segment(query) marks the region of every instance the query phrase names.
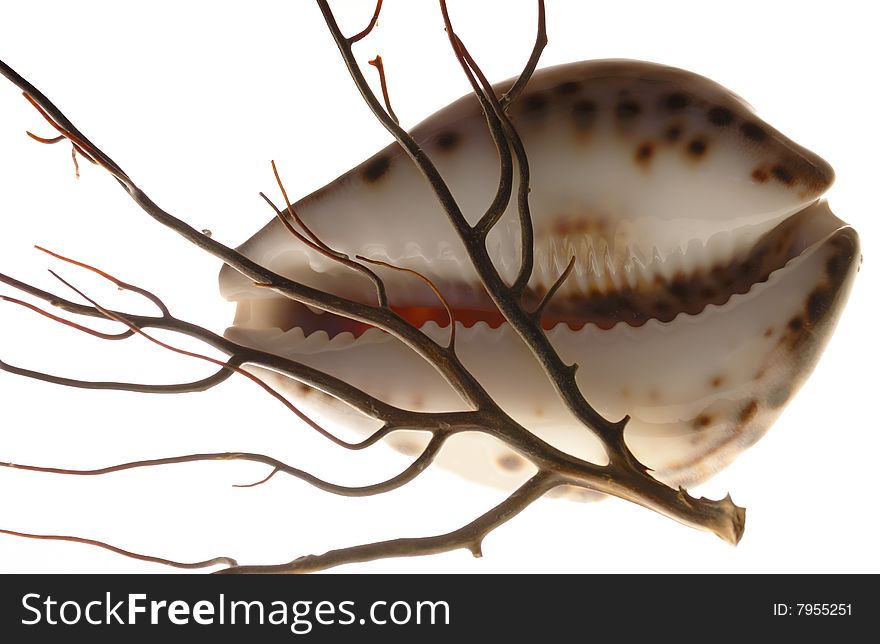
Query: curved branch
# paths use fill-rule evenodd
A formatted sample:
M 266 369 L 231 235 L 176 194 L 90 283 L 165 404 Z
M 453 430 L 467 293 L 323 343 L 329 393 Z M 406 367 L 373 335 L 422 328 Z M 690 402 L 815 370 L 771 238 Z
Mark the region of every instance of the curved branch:
M 0 360 L 0 370 L 21 376 L 49 383 L 76 388 L 96 390 L 104 390 L 127 391 L 141 393 L 173 394 L 205 391 L 223 382 L 232 376 L 234 372 L 224 368 L 212 375 L 202 379 L 185 383 L 161 384 L 153 384 L 107 381 L 90 381 L 59 376 L 16 366 Z
M 305 573 L 318 571 L 341 565 L 398 557 L 420 556 L 445 552 L 463 548 L 469 550 L 476 557 L 482 556 L 482 542 L 488 534 L 514 517 L 547 492 L 561 483 L 550 473 L 541 470 L 504 501 L 465 526 L 451 532 L 429 537 L 401 538 L 332 550 L 319 555 L 307 555 L 287 563 L 276 565 L 233 566 L 216 572 L 220 574 L 283 573 Z
M 233 461 L 237 460 L 255 462 L 271 466 L 274 472 L 284 473 L 301 480 L 319 489 L 339 496 L 354 497 L 372 496 L 392 491 L 413 480 L 423 472 L 434 459 L 451 432 L 437 432 L 417 458 L 402 472 L 384 481 L 363 486 L 347 486 L 333 483 L 320 478 L 304 470 L 289 465 L 273 457 L 258 453 L 238 452 L 203 453 L 134 461 L 93 469 L 82 470 L 0 462 L 0 467 L 4 468 L 35 472 L 79 476 L 100 476 L 127 470 L 173 464 L 207 461 Z
M 369 35 L 377 23 L 382 6 L 382 0 L 378 0 L 372 17 L 366 28 L 362 31 L 348 39 L 349 44 L 353 44 L 359 41 Z

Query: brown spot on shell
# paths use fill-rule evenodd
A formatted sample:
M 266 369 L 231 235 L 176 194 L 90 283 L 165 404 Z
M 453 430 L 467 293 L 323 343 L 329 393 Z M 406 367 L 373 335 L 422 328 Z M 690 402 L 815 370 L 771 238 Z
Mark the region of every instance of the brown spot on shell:
M 760 183 L 765 183 L 769 178 L 769 176 L 765 169 L 760 168 L 756 168 L 751 175 L 754 180 Z
M 452 129 L 439 134 L 436 139 L 437 145 L 442 151 L 450 151 L 459 145 L 461 138 L 460 134 Z
M 619 101 L 615 107 L 615 115 L 620 119 L 629 120 L 639 115 L 642 110 L 641 105 L 633 99 L 626 99 Z
M 575 94 L 579 90 L 581 86 L 579 82 L 575 81 L 567 81 L 562 83 L 561 83 L 554 88 L 554 91 L 558 94 L 563 96 Z
M 725 378 L 719 375 L 712 378 L 710 382 L 711 387 L 716 389 L 721 387 L 721 385 L 725 382 Z
M 804 326 L 804 319 L 800 316 L 796 316 L 789 321 L 788 326 L 790 330 L 796 333 L 801 331 Z
M 773 177 L 786 185 L 792 185 L 794 182 L 794 177 L 790 171 L 784 166 L 780 164 L 772 166 L 771 171 Z
M 756 415 L 758 408 L 758 404 L 756 400 L 753 399 L 743 407 L 739 415 L 739 422 L 744 425 L 752 420 Z
M 717 126 L 722 127 L 726 126 L 732 123 L 734 119 L 734 114 L 730 109 L 719 106 L 714 106 L 707 111 L 707 118 L 710 123 Z
M 499 457 L 496 462 L 499 467 L 504 471 L 515 472 L 522 469 L 525 465 L 525 460 L 519 456 L 514 454 L 506 454 L 506 455 Z
M 670 125 L 666 130 L 664 134 L 667 141 L 671 142 L 675 142 L 679 140 L 682 134 L 682 130 L 681 126 L 677 125 Z
M 774 331 L 773 327 L 768 327 L 765 331 L 763 335 L 768 338 L 772 336 L 774 332 Z
M 638 163 L 645 165 L 651 160 L 654 150 L 653 144 L 646 142 L 638 146 L 635 154 L 635 158 Z
M 826 263 L 826 272 L 829 277 L 836 278 L 843 268 L 845 263 L 844 258 L 841 254 L 835 254 L 830 257 Z
M 692 156 L 697 158 L 701 157 L 706 153 L 707 147 L 706 142 L 702 139 L 694 139 L 688 144 L 687 149 L 688 153 Z
M 597 106 L 594 101 L 587 99 L 583 99 L 575 102 L 572 106 L 572 115 L 575 126 L 581 129 L 586 129 L 591 127 L 595 121 L 597 112 Z
M 523 111 L 527 113 L 534 114 L 542 111 L 548 105 L 548 98 L 542 93 L 537 92 L 523 97 Z
M 693 420 L 692 424 L 695 429 L 703 429 L 709 426 L 713 421 L 713 419 L 711 415 L 704 413 L 702 413 Z
M 386 155 L 381 155 L 366 163 L 362 171 L 362 176 L 367 182 L 374 183 L 384 176 L 389 169 L 391 164 L 391 157 Z
M 746 121 L 740 127 L 740 131 L 744 137 L 756 142 L 763 142 L 767 137 L 767 133 L 761 126 L 753 122 Z
M 666 96 L 663 100 L 663 106 L 670 111 L 678 111 L 684 109 L 691 103 L 691 99 L 687 94 L 680 92 L 675 92 Z
M 833 293 L 830 289 L 824 288 L 817 288 L 808 297 L 806 309 L 808 319 L 811 323 L 815 323 L 826 313 L 830 306 L 833 297 Z

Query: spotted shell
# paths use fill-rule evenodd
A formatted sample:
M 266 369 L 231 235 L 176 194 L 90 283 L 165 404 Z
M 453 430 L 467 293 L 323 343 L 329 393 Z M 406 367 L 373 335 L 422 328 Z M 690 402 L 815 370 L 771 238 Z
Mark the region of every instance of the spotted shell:
M 535 232 L 535 267 L 526 299 L 536 303 L 574 255 L 575 270 L 551 302 L 544 319 L 545 331 L 564 361 L 579 363 L 578 383 L 588 400 L 609 419 L 631 415 L 625 438 L 637 457 L 667 484 L 688 485 L 704 480 L 763 435 L 812 370 L 838 319 L 858 267 L 859 241 L 855 231 L 835 216 L 821 197 L 834 180 L 830 165 L 759 119 L 743 100 L 710 80 L 685 71 L 643 62 L 610 60 L 569 64 L 537 71 L 510 112 L 529 155 L 532 178 L 530 200 Z M 601 463 L 608 459 L 595 437 L 569 416 L 532 356 L 487 299 L 462 246 L 422 177 L 395 143 L 294 205 L 299 215 L 330 247 L 415 269 L 434 280 L 455 308 L 460 357 L 507 412 L 535 433 L 569 453 Z M 219 277 L 224 296 L 238 303 L 230 338 L 321 368 L 393 404 L 417 410 L 453 410 L 465 407 L 433 368 L 389 335 L 273 295 L 226 266 Z M 469 221 L 476 222 L 493 198 L 499 175 L 498 156 L 475 98 L 467 95 L 416 126 L 411 133 L 436 164 Z M 327 291 L 372 303 L 374 294 L 368 281 L 302 246 L 275 219 L 239 248 L 245 255 L 278 272 Z M 470 434 L 453 438 L 437 462 L 471 478 L 508 488 L 532 471 L 526 461 L 492 438 Z M 446 338 L 448 321 L 435 296 L 417 279 L 391 272 L 386 275 L 392 306 L 433 338 Z M 266 375 L 319 419 L 366 431 L 377 425 L 329 397 L 274 374 Z M 512 206 L 487 240 L 491 256 L 507 280 L 514 276 L 519 262 L 519 228 Z M 414 432 L 390 439 L 402 451 L 416 451 L 427 438 Z

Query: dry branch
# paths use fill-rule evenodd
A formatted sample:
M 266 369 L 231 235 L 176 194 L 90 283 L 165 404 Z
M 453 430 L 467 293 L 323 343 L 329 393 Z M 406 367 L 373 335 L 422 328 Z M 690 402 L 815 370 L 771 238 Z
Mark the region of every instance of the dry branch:
M 312 288 L 267 269 L 159 207 L 115 162 L 78 130 L 50 100 L 2 61 L 0 70 L 79 153 L 108 171 L 149 216 L 262 286 L 293 300 L 382 330 L 397 338 L 435 368 L 461 399 L 464 410 L 452 412 L 412 412 L 389 404 L 340 379 L 290 359 L 240 345 L 199 326 L 175 318 L 159 297 L 86 264 L 51 253 L 54 257 L 101 275 L 121 288 L 141 294 L 158 307 L 159 316 L 134 315 L 105 308 L 65 281 L 89 303 L 77 303 L 0 273 L 0 282 L 71 314 L 117 321 L 127 328 L 120 334 L 102 334 L 14 297 L 2 298 L 80 331 L 115 341 L 139 334 L 167 349 L 219 366 L 219 371 L 196 382 L 162 385 L 82 381 L 33 371 L 0 361 L 0 369 L 28 377 L 74 387 L 168 393 L 206 390 L 237 374 L 249 377 L 338 447 L 363 450 L 396 430 L 417 430 L 431 434 L 430 441 L 405 470 L 390 479 L 362 487 L 342 486 L 319 478 L 268 455 L 237 452 L 193 454 L 117 464 L 92 471 L 10 464 L 5 467 L 68 475 L 106 475 L 126 469 L 208 460 L 249 460 L 270 466 L 270 474 L 250 486 L 259 485 L 284 472 L 330 493 L 348 496 L 366 496 L 383 493 L 407 484 L 425 470 L 450 436 L 462 432 L 481 432 L 501 440 L 536 467 L 538 472 L 502 503 L 461 528 L 440 535 L 400 539 L 353 546 L 270 566 L 231 565 L 225 572 L 307 572 L 353 562 L 390 557 L 423 555 L 465 547 L 478 556 L 483 538 L 555 486 L 570 485 L 623 498 L 736 544 L 743 532 L 745 512 L 728 498 L 718 501 L 694 498 L 653 479 L 627 448 L 622 434 L 628 419 L 606 420 L 592 407 L 575 382 L 577 366 L 563 363 L 539 323 L 545 306 L 572 271 L 574 258 L 534 310 L 525 309 L 523 294 L 534 264 L 533 232 L 529 203 L 529 167 L 526 149 L 506 112 L 528 83 L 547 41 L 543 2 L 538 1 L 538 26 L 534 48 L 518 80 L 499 98 L 454 29 L 444 1 L 439 4 L 451 47 L 485 112 L 488 127 L 498 151 L 500 172 L 496 194 L 477 224 L 471 227 L 430 158 L 399 124 L 391 109 L 383 69 L 377 56 L 384 101 L 380 101 L 366 82 L 351 47 L 374 29 L 382 6 L 379 1 L 367 29 L 347 39 L 342 33 L 326 0 L 317 2 L 355 84 L 374 115 L 394 137 L 430 185 L 438 201 L 463 244 L 488 296 L 533 354 L 569 410 L 600 438 L 608 453 L 608 465 L 598 466 L 560 451 L 517 423 L 496 403 L 456 355 L 454 311 L 438 288 L 423 274 L 362 257 L 353 258 L 329 247 L 296 215 L 273 162 L 273 170 L 287 209 L 282 211 L 265 198 L 296 241 L 369 278 L 377 288 L 376 304 L 366 304 Z M 244 367 L 265 367 L 331 396 L 381 423 L 381 427 L 360 443 L 347 443 L 315 423 Z M 408 271 L 426 281 L 446 308 L 451 322 L 449 343 L 443 346 L 398 315 L 389 305 L 383 280 L 364 263 Z M 512 200 L 516 160 L 516 204 L 521 236 L 521 264 L 512 285 L 504 282 L 484 243 Z M 221 361 L 156 340 L 145 331 L 152 327 L 192 337 L 228 356 Z M 102 547 L 116 547 L 81 539 Z M 118 549 L 121 554 L 144 558 Z

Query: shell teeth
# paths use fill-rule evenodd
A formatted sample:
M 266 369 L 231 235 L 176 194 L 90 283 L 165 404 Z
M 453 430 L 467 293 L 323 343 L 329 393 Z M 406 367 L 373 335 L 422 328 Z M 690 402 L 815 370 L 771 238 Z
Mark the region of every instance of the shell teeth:
M 638 258 L 635 256 L 633 247 L 626 247 L 626 259 L 624 265 L 624 269 L 621 273 L 625 283 L 626 288 L 633 290 L 637 287 L 638 280 L 639 262 Z

